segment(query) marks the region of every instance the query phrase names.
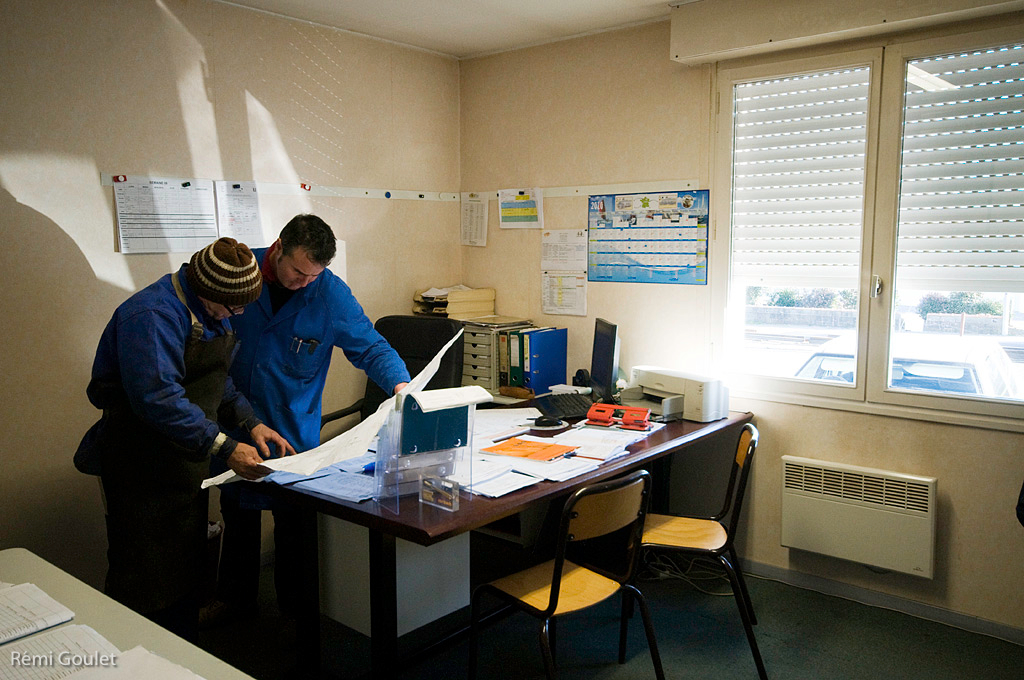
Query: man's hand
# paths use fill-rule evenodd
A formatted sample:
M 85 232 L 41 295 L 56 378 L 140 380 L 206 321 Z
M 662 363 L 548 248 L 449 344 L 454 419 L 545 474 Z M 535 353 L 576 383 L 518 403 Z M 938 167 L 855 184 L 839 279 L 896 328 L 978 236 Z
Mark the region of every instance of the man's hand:
M 259 424 L 250 431 L 250 435 L 263 458 L 272 458 L 289 455 L 294 455 L 296 452 L 290 443 L 274 430 L 264 424 Z M 272 443 L 276 449 L 272 451 L 270 447 Z
M 256 448 L 242 442 L 238 442 L 234 450 L 227 460 L 228 467 L 242 478 L 250 481 L 258 479 L 272 472 L 272 470 L 262 465 L 262 459 Z
M 397 384 L 394 388 L 393 392 L 396 396 L 408 383 L 406 382 L 402 382 Z

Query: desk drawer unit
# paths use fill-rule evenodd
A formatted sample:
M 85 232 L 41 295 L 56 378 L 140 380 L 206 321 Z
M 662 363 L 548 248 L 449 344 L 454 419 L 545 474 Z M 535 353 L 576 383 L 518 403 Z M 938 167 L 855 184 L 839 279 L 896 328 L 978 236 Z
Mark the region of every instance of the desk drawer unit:
M 498 390 L 496 346 L 496 331 L 488 329 L 474 329 L 466 328 L 464 334 L 463 385 L 478 385 L 490 392 L 496 394 Z

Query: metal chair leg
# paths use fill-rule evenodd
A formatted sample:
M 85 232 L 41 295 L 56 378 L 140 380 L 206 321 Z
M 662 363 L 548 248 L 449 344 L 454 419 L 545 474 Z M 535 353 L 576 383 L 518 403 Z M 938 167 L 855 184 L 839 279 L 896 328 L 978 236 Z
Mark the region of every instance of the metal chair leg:
M 623 588 L 630 590 L 632 595 L 631 599 L 635 599 L 639 606 L 647 640 L 654 667 L 657 680 L 664 680 L 665 676 L 659 650 L 657 644 L 651 614 L 646 599 L 638 589 L 631 585 L 628 585 Z
M 619 652 L 618 663 L 625 664 L 627 642 L 628 622 L 632 612 L 632 593 L 626 588 L 622 588 L 621 593 L 622 600 L 621 602 Z
M 767 674 L 757 645 L 752 626 L 751 618 L 748 611 L 748 607 L 742 596 L 741 585 L 736 571 L 727 559 L 722 559 L 722 563 L 725 568 L 731 584 L 744 628 L 760 679 L 767 680 Z
M 749 614 L 752 625 L 757 625 L 757 618 L 753 608 L 752 603 L 742 570 L 739 564 L 739 560 L 734 547 L 731 547 L 729 551 L 731 559 L 731 563 L 736 573 L 741 589 L 743 598 Z
M 552 641 L 548 635 L 553 632 L 554 619 L 549 618 L 544 620 L 540 628 L 540 641 L 545 668 L 546 676 L 549 680 L 554 680 L 556 677 L 555 664 L 552 649 Z

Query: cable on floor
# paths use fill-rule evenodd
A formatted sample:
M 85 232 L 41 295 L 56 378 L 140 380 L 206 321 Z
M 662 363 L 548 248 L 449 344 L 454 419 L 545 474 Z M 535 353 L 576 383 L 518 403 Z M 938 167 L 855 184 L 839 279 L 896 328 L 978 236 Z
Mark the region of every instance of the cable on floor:
M 698 557 L 690 558 L 649 550 L 644 551 L 642 570 L 639 575 L 639 579 L 650 581 L 666 579 L 680 579 L 698 591 L 710 595 L 730 597 L 734 596 L 727 577 L 721 568 L 716 566 L 715 562 Z

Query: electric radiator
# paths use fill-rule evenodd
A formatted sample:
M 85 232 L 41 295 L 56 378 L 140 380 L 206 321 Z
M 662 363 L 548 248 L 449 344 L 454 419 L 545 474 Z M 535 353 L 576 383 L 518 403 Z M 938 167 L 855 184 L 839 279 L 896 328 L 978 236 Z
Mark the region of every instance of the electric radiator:
M 936 479 L 791 456 L 783 456 L 781 544 L 786 547 L 804 550 L 891 570 L 932 578 L 934 565 Z

